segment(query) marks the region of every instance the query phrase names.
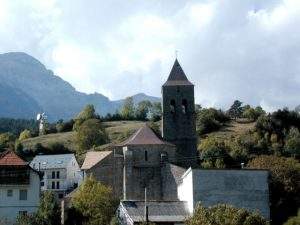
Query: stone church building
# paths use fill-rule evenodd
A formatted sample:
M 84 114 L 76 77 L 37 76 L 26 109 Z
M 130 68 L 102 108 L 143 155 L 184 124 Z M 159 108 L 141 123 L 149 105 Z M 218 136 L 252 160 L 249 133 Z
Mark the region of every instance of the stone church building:
M 194 92 L 194 86 L 187 78 L 177 59 L 176 59 L 168 78 L 162 87 L 162 137 L 158 137 L 146 124 L 124 142 L 111 146 L 108 151 L 88 152 L 82 167 L 86 175 L 92 174 L 96 179 L 107 185 L 111 186 L 115 194 L 122 199 L 119 209 L 119 215 L 124 224 L 136 224 L 146 219 L 139 215 L 143 211 L 145 195 L 145 188 L 147 188 L 147 199 L 149 203 L 149 220 L 161 224 L 181 224 L 187 216 L 191 214 L 196 203 L 200 201 L 207 206 L 219 203 L 227 203 L 253 210 L 259 210 L 265 217 L 269 219 L 269 200 L 268 171 L 241 170 L 237 171 L 225 170 L 208 170 L 200 169 L 197 165 L 197 146 L 196 123 Z M 163 210 L 157 210 L 162 206 Z

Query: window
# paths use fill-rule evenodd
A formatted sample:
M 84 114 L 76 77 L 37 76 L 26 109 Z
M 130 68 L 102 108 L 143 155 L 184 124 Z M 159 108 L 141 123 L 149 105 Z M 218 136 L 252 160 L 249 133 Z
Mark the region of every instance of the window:
M 19 216 L 26 216 L 27 215 L 27 211 L 19 211 Z
M 56 189 L 60 189 L 60 183 L 58 182 L 56 182 Z
M 52 179 L 55 179 L 55 171 L 52 171 Z
M 145 161 L 148 161 L 148 154 L 146 150 L 145 153 Z
M 42 181 L 41 184 L 42 188 L 44 185 L 44 181 Z
M 55 189 L 55 182 L 53 180 L 52 185 L 52 189 Z
M 19 200 L 27 200 L 27 190 L 20 190 L 19 193 Z
M 188 100 L 184 99 L 182 101 L 182 111 L 184 115 L 187 111 L 187 101 Z
M 63 194 L 61 192 L 59 195 L 58 193 L 58 198 L 61 199 L 63 198 Z
M 13 190 L 7 190 L 7 197 L 12 197 L 13 195 Z
M 171 113 L 175 113 L 175 101 L 173 98 L 170 103 L 170 109 Z
M 56 178 L 59 179 L 60 177 L 60 171 L 57 171 L 56 174 Z

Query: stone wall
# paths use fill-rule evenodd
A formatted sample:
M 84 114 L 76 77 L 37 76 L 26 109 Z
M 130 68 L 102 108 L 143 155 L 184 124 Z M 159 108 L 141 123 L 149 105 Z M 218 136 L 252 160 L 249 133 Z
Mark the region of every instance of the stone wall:
M 163 102 L 162 107 L 163 111 L 162 128 L 162 135 L 165 140 L 171 142 L 177 146 L 177 154 L 178 162 L 182 165 L 190 166 L 195 164 L 195 160 L 183 160 L 187 158 L 193 159 L 197 156 L 197 152 L 196 119 L 195 111 L 194 94 L 194 86 L 163 86 L 162 90 L 163 98 Z M 186 101 L 186 109 L 184 114 L 182 104 L 185 99 Z M 172 112 L 171 105 L 172 100 L 175 103 L 174 112 Z
M 163 165 L 161 161 L 161 153 L 167 153 L 169 159 L 175 159 L 175 146 L 169 145 L 138 145 L 134 146 L 128 146 L 123 148 L 125 160 L 124 184 L 124 188 L 126 191 L 126 200 L 143 200 L 145 187 L 147 187 L 147 198 L 150 200 L 161 200 L 163 196 L 162 187 L 162 182 L 161 169 Z M 145 152 L 147 152 L 147 157 L 145 157 Z
M 102 160 L 96 165 L 90 169 L 85 171 L 87 176 L 92 175 L 94 176 L 96 180 L 112 188 L 114 194 L 118 197 L 122 197 L 123 191 L 123 157 L 121 158 L 114 157 L 114 153 L 112 151 L 112 153 Z

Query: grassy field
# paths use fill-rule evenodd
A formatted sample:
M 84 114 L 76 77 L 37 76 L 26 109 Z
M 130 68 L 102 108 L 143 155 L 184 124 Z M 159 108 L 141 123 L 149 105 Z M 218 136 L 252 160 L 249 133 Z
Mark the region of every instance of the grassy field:
M 44 135 L 24 140 L 22 143 L 25 149 L 33 149 L 36 144 L 39 143 L 45 147 L 49 147 L 52 143 L 58 143 L 62 144 L 67 148 L 72 151 L 76 151 L 77 147 L 75 143 L 75 132 L 65 132 L 63 133 L 59 133 Z M 138 121 L 115 121 L 111 122 L 103 122 L 103 126 L 104 126 L 111 142 L 113 143 L 117 143 L 122 141 L 128 137 L 141 127 L 145 123 Z
M 222 127 L 219 131 L 213 132 L 206 135 L 204 136 L 213 136 L 223 138 L 239 135 L 244 133 L 250 130 L 253 130 L 255 126 L 255 122 L 241 123 L 234 121 L 230 121 L 232 122 L 228 123 Z

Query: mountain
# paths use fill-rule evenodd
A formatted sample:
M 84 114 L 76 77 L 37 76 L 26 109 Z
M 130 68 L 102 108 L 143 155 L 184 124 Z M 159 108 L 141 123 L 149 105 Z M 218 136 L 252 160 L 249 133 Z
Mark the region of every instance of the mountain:
M 54 121 L 60 119 L 69 119 L 75 116 L 86 104 L 93 104 L 97 112 L 101 115 L 105 115 L 108 113 L 113 113 L 122 106 L 124 100 L 112 101 L 101 93 L 87 94 L 76 91 L 74 87 L 59 77 L 54 75 L 52 71 L 47 69 L 42 63 L 28 54 L 19 52 L 12 52 L 10 53 L 0 54 L 0 117 L 25 118 L 34 118 L 38 112 L 46 112 L 50 121 Z M 142 94 L 138 94 L 134 96 L 135 101 L 140 101 L 146 99 L 160 99 Z
M 134 104 L 137 104 L 142 101 L 147 100 L 151 102 L 160 102 L 161 100 L 161 98 L 150 96 L 147 95 L 143 93 L 139 93 L 130 97 L 134 98 L 133 99 Z M 118 100 L 114 101 L 115 104 L 122 105 L 125 100 L 126 99 L 120 99 L 122 100 Z

